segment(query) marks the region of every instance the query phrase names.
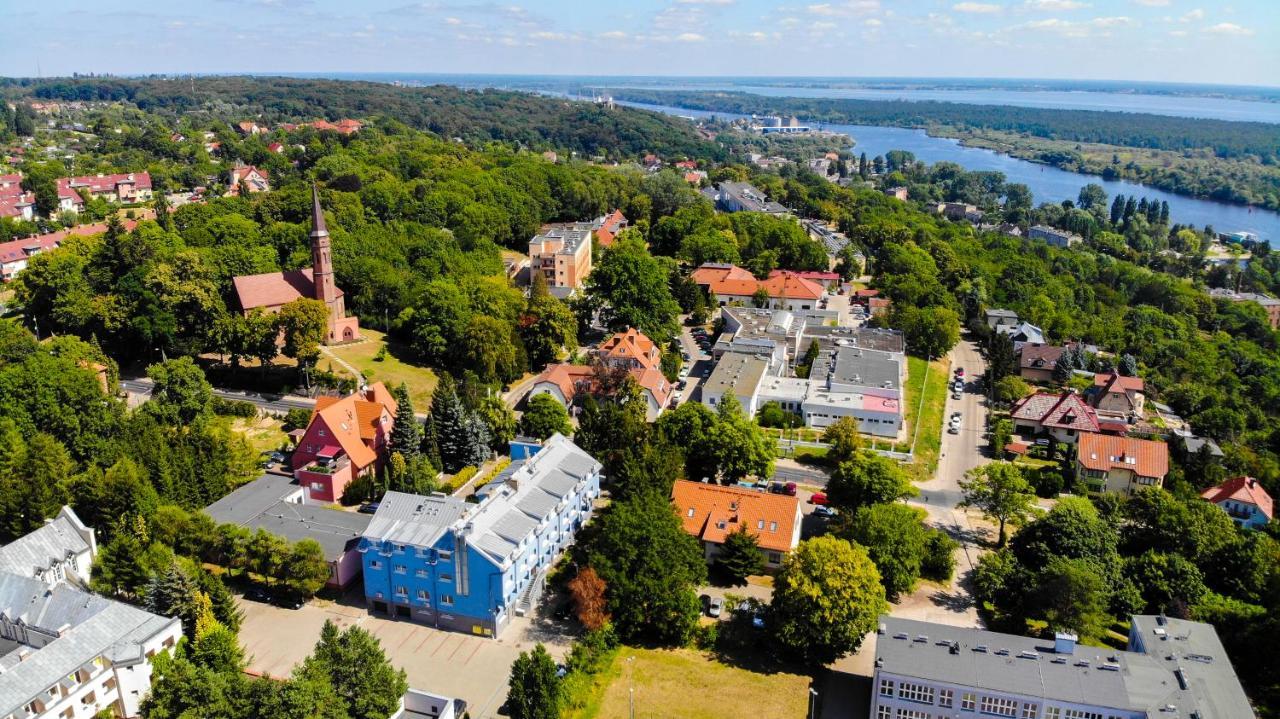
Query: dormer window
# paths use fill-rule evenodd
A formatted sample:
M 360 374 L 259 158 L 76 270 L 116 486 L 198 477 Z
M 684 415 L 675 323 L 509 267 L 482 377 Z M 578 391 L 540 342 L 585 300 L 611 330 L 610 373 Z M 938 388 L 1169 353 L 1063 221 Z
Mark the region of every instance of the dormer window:
M 691 507 L 692 508 L 689 508 L 687 512 L 687 516 L 691 518 L 695 516 L 695 509 Z

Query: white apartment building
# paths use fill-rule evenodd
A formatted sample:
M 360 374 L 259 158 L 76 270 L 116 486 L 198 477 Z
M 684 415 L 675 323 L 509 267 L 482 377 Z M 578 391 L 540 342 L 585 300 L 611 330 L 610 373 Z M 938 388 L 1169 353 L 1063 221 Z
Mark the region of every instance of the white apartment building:
M 1127 650 L 1077 645 L 1075 635 L 1059 634 L 1053 641 L 892 617 L 882 615 L 876 638 L 870 717 L 874 719 L 938 719 L 990 717 L 1009 719 L 1245 719 L 1255 716 L 1212 625 L 1154 616 L 1133 616 Z
M 53 586 L 66 580 L 84 587 L 88 585 L 91 567 L 97 550 L 94 530 L 85 526 L 70 507 L 64 506 L 57 516 L 43 526 L 0 548 L 0 571 L 39 580 Z

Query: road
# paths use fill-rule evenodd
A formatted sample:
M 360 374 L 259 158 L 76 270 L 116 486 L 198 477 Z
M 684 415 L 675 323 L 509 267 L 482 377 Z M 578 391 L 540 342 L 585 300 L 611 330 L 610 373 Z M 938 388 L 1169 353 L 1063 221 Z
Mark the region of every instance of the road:
M 675 407 L 695 399 L 700 399 L 698 394 L 702 380 L 705 379 L 704 373 L 708 375 L 713 366 L 712 358 L 699 347 L 692 333 L 692 328 L 685 325 L 686 316 L 681 316 L 680 343 L 685 355 L 691 358 L 684 363 L 690 369 L 685 380 L 686 385 L 679 393 L 674 402 Z
M 283 414 L 292 409 L 312 409 L 315 403 L 315 399 L 291 395 L 265 395 L 244 391 L 213 388 L 213 395 L 229 401 L 247 401 L 269 412 Z M 120 387 L 131 395 L 137 395 L 144 400 L 149 398 L 154 384 L 149 378 L 121 378 Z

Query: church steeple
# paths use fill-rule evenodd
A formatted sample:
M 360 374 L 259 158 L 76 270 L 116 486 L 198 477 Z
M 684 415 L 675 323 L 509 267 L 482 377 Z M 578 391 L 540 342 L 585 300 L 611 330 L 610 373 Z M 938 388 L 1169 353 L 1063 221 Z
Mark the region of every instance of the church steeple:
M 313 276 L 315 299 L 324 302 L 332 308 L 338 296 L 332 269 L 329 234 L 327 230 L 321 205 L 317 186 L 313 184 L 312 230 L 310 234 L 313 259 Z

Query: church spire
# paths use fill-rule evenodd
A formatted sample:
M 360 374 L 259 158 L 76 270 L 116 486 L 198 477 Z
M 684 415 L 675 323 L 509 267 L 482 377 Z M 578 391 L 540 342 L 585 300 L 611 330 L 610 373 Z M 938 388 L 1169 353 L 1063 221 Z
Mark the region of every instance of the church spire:
M 312 187 L 313 191 L 312 226 L 311 236 L 315 237 L 322 234 L 327 236 L 328 234 L 321 205 L 317 186 L 313 183 Z
M 313 183 L 312 230 L 310 234 L 313 264 L 314 298 L 323 302 L 329 306 L 331 313 L 340 319 L 342 315 L 337 309 L 338 294 L 333 274 L 330 252 L 330 238 L 326 227 L 317 187 Z

